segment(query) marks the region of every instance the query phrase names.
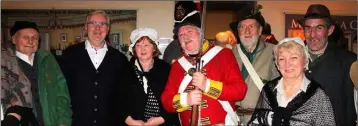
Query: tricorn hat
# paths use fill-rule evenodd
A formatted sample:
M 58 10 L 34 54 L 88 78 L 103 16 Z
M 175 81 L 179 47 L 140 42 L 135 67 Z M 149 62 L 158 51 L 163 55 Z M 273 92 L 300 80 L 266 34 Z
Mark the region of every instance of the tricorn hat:
M 192 25 L 196 26 L 200 28 L 201 26 L 200 14 L 198 10 L 197 5 L 192 1 L 180 1 L 175 4 L 174 18 L 175 16 L 174 33 L 176 34 L 178 29 L 182 26 L 189 24 Z
M 305 20 L 308 19 L 326 19 L 326 20 L 331 22 L 329 23 L 334 23 L 332 18 L 330 14 L 330 10 L 324 5 L 320 4 L 313 4 L 309 6 L 305 15 L 304 18 L 299 20 L 299 22 L 302 26 L 303 25 Z
M 12 26 L 10 30 L 10 35 L 13 36 L 17 31 L 28 28 L 32 28 L 36 30 L 38 33 L 39 31 L 37 27 L 37 24 L 33 22 L 25 21 L 16 21 L 14 25 L 13 24 L 13 28 Z

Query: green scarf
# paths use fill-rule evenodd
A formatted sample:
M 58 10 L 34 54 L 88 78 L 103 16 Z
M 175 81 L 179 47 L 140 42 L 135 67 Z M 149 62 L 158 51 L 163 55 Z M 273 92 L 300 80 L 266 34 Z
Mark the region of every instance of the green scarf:
M 256 53 L 258 49 L 258 44 L 259 46 L 260 42 L 259 40 L 258 43 L 257 43 L 255 48 L 252 53 L 247 52 L 244 47 L 242 43 L 241 45 L 240 43 L 241 49 L 245 55 L 246 55 L 250 62 L 251 63 L 253 63 Z M 248 72 L 244 64 L 242 64 L 242 67 L 241 72 L 244 79 L 246 79 L 249 73 Z

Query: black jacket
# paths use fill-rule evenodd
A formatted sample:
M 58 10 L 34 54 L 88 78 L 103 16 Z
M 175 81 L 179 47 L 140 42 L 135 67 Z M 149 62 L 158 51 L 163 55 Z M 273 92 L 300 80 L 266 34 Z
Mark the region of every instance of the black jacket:
M 352 63 L 357 60 L 357 55 L 350 51 L 341 49 L 332 42 L 329 42 L 327 48 L 322 56 L 318 57 L 316 60 L 309 64 L 309 70 L 306 71 L 306 75 L 309 79 L 317 81 L 325 91 L 329 97 L 332 103 L 332 105 L 335 115 L 337 126 L 355 126 L 356 114 L 354 104 L 354 95 L 353 91 L 354 87 L 349 75 L 350 68 Z
M 145 75 L 148 81 L 148 87 L 149 89 L 150 87 L 159 103 L 160 115 L 160 116 L 164 118 L 165 122 L 163 125 L 168 126 L 176 125 L 180 125 L 177 113 L 172 113 L 166 112 L 166 111 L 163 107 L 161 100 L 161 95 L 164 90 L 169 75 L 170 69 L 170 65 L 164 61 L 160 59 L 156 58 L 154 58 L 154 63 L 153 67 L 149 70 L 147 74 Z M 143 86 L 139 83 L 136 83 L 131 85 L 131 92 L 132 94 L 130 95 L 132 100 L 131 109 L 131 117 L 137 120 L 144 120 L 144 111 L 147 100 L 147 95 L 145 94 Z M 130 61 L 133 69 L 133 67 L 136 59 L 137 58 L 133 57 Z
M 77 126 L 99 125 L 100 126 L 125 125 L 125 120 L 128 115 L 128 102 L 126 102 L 126 98 L 128 95 L 127 86 L 136 82 L 136 76 L 127 59 L 124 55 L 117 50 L 109 46 L 104 58 L 97 71 L 91 61 L 87 51 L 85 48 L 85 42 L 81 42 L 66 49 L 63 54 L 62 61 L 62 69 L 68 83 L 72 106 L 73 116 L 72 125 Z

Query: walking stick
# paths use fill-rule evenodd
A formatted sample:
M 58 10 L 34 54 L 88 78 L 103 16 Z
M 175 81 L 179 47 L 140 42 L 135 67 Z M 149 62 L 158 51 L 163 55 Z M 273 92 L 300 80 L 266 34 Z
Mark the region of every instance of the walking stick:
M 196 72 L 200 72 L 203 66 L 202 66 L 203 64 L 199 61 L 201 61 L 202 47 L 204 40 L 205 23 L 206 15 L 206 11 L 207 1 L 203 1 L 203 7 L 201 17 L 201 27 L 202 33 L 200 37 L 199 47 L 199 51 L 197 56 L 196 59 L 196 63 L 195 68 Z M 191 119 L 190 126 L 198 126 L 198 120 L 199 110 L 199 106 L 197 105 L 193 105 L 192 108 Z M 195 89 L 196 91 L 198 87 L 195 87 Z

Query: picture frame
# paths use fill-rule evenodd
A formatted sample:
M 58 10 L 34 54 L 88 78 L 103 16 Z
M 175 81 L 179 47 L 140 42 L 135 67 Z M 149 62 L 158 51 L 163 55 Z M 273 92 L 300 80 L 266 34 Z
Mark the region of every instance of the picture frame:
M 84 30 L 83 29 L 82 34 L 81 41 L 84 41 L 88 39 L 88 35 L 86 31 Z
M 119 35 L 120 34 L 113 34 L 113 37 L 112 42 L 117 43 L 118 43 Z
M 67 34 L 65 33 L 61 33 L 60 37 L 60 41 L 63 42 L 67 42 Z
M 81 42 L 81 36 L 75 36 L 75 41 L 77 42 Z

